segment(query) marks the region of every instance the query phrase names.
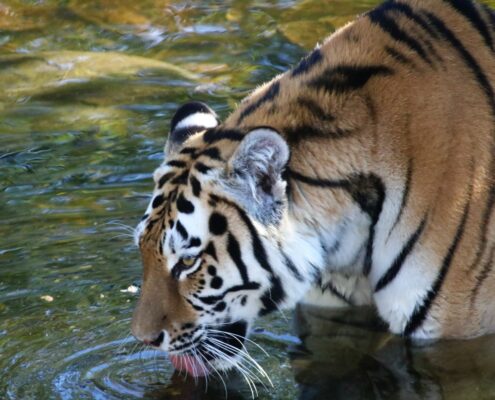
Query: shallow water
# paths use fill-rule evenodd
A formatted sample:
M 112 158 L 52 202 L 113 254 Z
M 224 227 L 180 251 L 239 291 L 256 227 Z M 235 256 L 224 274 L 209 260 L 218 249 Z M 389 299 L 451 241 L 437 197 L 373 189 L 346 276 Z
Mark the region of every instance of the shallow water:
M 137 296 L 131 288 L 139 283 L 141 266 L 129 232 L 145 210 L 152 188 L 151 173 L 160 161 L 169 119 L 178 105 L 192 98 L 205 101 L 224 117 L 251 88 L 293 65 L 316 42 L 378 1 L 319 0 L 287 1 L 169 1 L 165 0 L 31 1 L 12 0 L 0 4 L 0 365 L 0 398 L 16 399 L 157 398 L 185 399 L 252 398 L 251 388 L 236 374 L 206 383 L 175 374 L 163 354 L 142 348 L 129 337 L 130 316 Z M 273 388 L 265 380 L 256 386 L 260 399 L 324 398 L 345 399 L 437 398 L 482 399 L 495 398 L 495 339 L 444 343 L 417 348 L 378 330 L 368 311 L 340 314 L 301 310 L 295 315 L 302 342 L 291 332 L 291 312 L 260 320 L 252 338 L 268 352 L 269 357 L 253 345 L 248 348 L 272 378 Z M 356 327 L 353 318 L 365 319 Z

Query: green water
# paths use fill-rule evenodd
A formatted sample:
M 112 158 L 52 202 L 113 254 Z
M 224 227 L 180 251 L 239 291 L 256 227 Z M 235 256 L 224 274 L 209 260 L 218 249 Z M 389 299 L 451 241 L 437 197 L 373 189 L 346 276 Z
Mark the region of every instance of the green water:
M 238 375 L 230 375 L 207 383 L 174 374 L 164 355 L 141 347 L 129 336 L 130 317 L 137 296 L 126 288 L 139 284 L 141 269 L 130 231 L 144 211 L 152 189 L 151 171 L 159 164 L 170 117 L 178 105 L 192 98 L 205 101 L 224 117 L 250 89 L 292 66 L 318 40 L 378 2 L 338 0 L 221 1 L 113 0 L 89 1 L 9 1 L 0 4 L 0 368 L 0 399 L 118 399 L 147 398 L 188 399 L 251 398 L 251 391 Z M 485 338 L 469 342 L 449 342 L 416 349 L 378 330 L 368 313 L 323 314 L 301 309 L 295 316 L 302 346 L 291 328 L 292 313 L 278 314 L 260 321 L 252 338 L 268 352 L 268 356 L 252 344 L 250 351 L 270 375 L 274 387 L 264 380 L 256 386 L 261 399 L 386 399 L 495 398 L 495 338 Z

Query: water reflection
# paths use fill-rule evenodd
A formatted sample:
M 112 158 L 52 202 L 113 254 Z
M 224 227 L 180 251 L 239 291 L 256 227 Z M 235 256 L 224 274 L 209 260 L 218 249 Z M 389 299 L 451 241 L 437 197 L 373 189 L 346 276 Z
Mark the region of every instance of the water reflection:
M 0 3 L 0 364 L 0 399 L 224 398 L 225 390 L 220 378 L 206 386 L 174 373 L 164 355 L 141 350 L 128 338 L 129 320 L 136 297 L 125 289 L 139 282 L 141 271 L 139 256 L 129 235 L 145 209 L 152 189 L 151 173 L 161 160 L 168 122 L 180 103 L 193 99 L 205 101 L 224 117 L 247 92 L 295 64 L 306 51 L 336 28 L 377 4 L 380 0 L 272 0 L 268 1 L 220 0 L 49 0 L 39 1 L 9 0 Z M 300 331 L 306 347 L 295 347 L 297 341 L 290 333 L 288 318 L 276 314 L 260 321 L 253 339 L 267 350 L 268 356 L 254 346 L 250 351 L 270 375 L 275 387 L 257 386 L 260 399 L 294 399 L 301 393 L 302 398 L 359 398 L 358 393 L 376 398 L 396 398 L 400 386 L 411 397 L 435 387 L 448 398 L 495 398 L 490 338 L 458 344 L 459 354 L 407 347 L 397 338 L 390 338 L 365 318 L 367 328 L 357 329 L 346 312 L 339 317 L 350 324 L 341 323 L 328 330 L 327 317 L 297 313 L 297 322 L 310 321 L 313 331 Z M 251 391 L 238 375 L 225 376 L 228 399 L 251 399 Z M 286 353 L 289 343 L 294 351 L 291 365 Z
M 370 308 L 347 309 L 324 309 L 301 305 L 296 311 L 294 326 L 303 340 L 303 346 L 291 348 L 291 358 L 296 380 L 300 385 L 300 399 L 341 399 L 345 400 L 388 399 L 458 399 L 495 399 L 495 339 L 493 335 L 465 341 L 457 340 L 413 343 L 403 338 L 389 334 Z

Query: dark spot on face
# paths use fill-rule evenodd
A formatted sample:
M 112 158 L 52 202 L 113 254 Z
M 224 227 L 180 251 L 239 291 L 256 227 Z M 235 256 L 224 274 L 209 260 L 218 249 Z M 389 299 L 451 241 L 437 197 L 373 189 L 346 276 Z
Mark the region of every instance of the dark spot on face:
M 153 199 L 152 206 L 154 208 L 156 208 L 162 205 L 165 200 L 164 196 L 165 195 L 161 194 L 157 196 Z
M 198 161 L 199 162 L 196 162 L 194 166 L 195 166 L 196 170 L 197 170 L 202 173 L 205 174 L 210 170 L 211 170 L 211 167 L 208 166 Z
M 246 305 L 247 300 L 247 296 L 243 296 L 241 300 L 241 305 L 244 306 Z
M 167 181 L 175 175 L 175 173 L 174 172 L 170 172 L 165 174 L 159 179 L 158 184 L 158 188 L 162 188 Z
M 174 226 L 174 222 L 171 218 L 168 222 L 169 223 L 169 227 L 171 230 Z
M 220 155 L 219 149 L 215 147 L 211 147 L 201 152 L 201 156 L 208 156 L 209 158 L 217 160 L 222 161 L 222 157 Z
M 191 329 L 195 326 L 194 325 L 193 323 L 187 323 L 183 324 L 181 328 L 182 330 Z
M 194 212 L 194 205 L 184 197 L 183 193 L 181 193 L 178 198 L 176 203 L 178 211 L 182 213 L 189 214 L 190 214 Z
M 219 302 L 214 308 L 214 311 L 220 312 L 224 311 L 226 307 L 226 303 L 223 301 Z
M 198 247 L 201 245 L 201 241 L 200 239 L 196 237 L 192 237 L 187 247 L 187 248 Z
M 211 265 L 209 265 L 207 270 L 210 275 L 215 276 L 216 274 L 216 270 L 215 266 Z
M 214 245 L 213 242 L 210 242 L 207 247 L 204 251 L 204 253 L 209 255 L 216 261 L 218 261 L 216 253 L 216 250 Z
M 192 189 L 193 195 L 197 197 L 199 197 L 201 192 L 201 185 L 199 181 L 193 176 L 190 177 L 190 182 Z
M 222 286 L 223 282 L 222 278 L 216 276 L 211 280 L 210 286 L 214 289 L 218 289 Z
M 183 226 L 179 220 L 178 220 L 176 224 L 176 229 L 177 231 L 185 241 L 188 237 L 188 233 L 184 226 Z
M 195 148 L 191 147 L 187 147 L 183 148 L 180 152 L 180 154 L 194 154 L 196 150 Z
M 174 167 L 183 168 L 186 166 L 186 162 L 179 160 L 172 160 L 166 163 L 168 164 L 166 165 Z
M 206 284 L 205 283 L 205 281 L 206 280 L 203 279 L 199 280 L 199 284 L 202 285 Z
M 142 221 L 148 218 L 149 214 L 144 214 L 142 218 L 141 217 L 141 221 Z
M 217 235 L 221 235 L 225 233 L 227 229 L 227 222 L 226 217 L 216 212 L 213 212 L 210 217 L 209 222 L 209 229 L 212 234 Z

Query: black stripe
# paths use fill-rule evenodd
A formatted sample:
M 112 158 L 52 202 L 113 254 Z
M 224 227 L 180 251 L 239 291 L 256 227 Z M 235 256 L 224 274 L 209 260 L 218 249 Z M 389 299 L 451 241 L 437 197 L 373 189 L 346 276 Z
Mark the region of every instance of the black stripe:
M 492 153 L 492 157 L 490 169 L 490 179 L 489 181 L 491 186 L 485 208 L 482 216 L 481 223 L 481 229 L 482 235 L 479 247 L 475 256 L 475 258 L 469 269 L 471 270 L 475 268 L 479 263 L 486 249 L 487 243 L 487 235 L 492 212 L 495 201 L 495 187 L 493 183 L 495 180 L 495 144 L 492 144 L 491 148 Z
M 392 57 L 397 61 L 402 64 L 410 66 L 415 67 L 415 65 L 413 61 L 409 58 L 404 55 L 396 49 L 389 46 L 385 46 L 385 51 Z
M 228 293 L 247 290 L 256 290 L 260 288 L 260 284 L 256 282 L 249 282 L 239 285 L 233 286 L 224 291 L 222 294 L 214 296 L 202 296 L 204 297 L 197 296 L 198 300 L 199 300 L 205 304 L 213 304 L 217 302 L 222 300 Z
M 187 165 L 185 161 L 179 160 L 172 160 L 167 162 L 167 165 L 173 167 L 183 168 Z
M 422 16 L 415 13 L 409 5 L 402 3 L 396 2 L 391 3 L 386 3 L 385 9 L 388 11 L 392 10 L 406 16 L 408 18 L 414 22 L 422 28 L 432 37 L 436 39 L 439 38 L 438 34 L 434 31 L 427 21 L 424 20 Z
M 214 260 L 218 262 L 217 253 L 216 254 L 216 249 L 213 242 L 211 240 L 208 245 L 204 251 L 204 253 L 210 255 Z
M 473 307 L 477 297 L 480 289 L 484 282 L 488 277 L 493 268 L 494 259 L 495 251 L 495 244 L 490 251 L 489 257 L 478 276 L 476 278 L 476 283 L 471 292 L 471 307 Z
M 299 125 L 301 126 L 290 127 L 286 127 L 281 130 L 285 133 L 286 141 L 290 144 L 294 144 L 306 139 L 317 137 L 331 139 L 339 139 L 347 137 L 354 133 L 354 130 L 348 130 L 336 128 L 332 128 L 326 130 L 318 128 L 313 125 Z
M 187 184 L 187 182 L 189 174 L 189 170 L 185 169 L 187 170 L 185 170 L 174 178 L 171 182 L 171 184 L 176 185 L 182 185 Z
M 288 269 L 296 279 L 300 281 L 304 281 L 304 278 L 299 271 L 293 262 L 286 253 L 281 250 L 280 251 L 284 259 L 285 264 Z
M 488 28 L 483 19 L 478 12 L 476 5 L 472 1 L 468 0 L 443 0 L 447 3 L 461 14 L 469 21 L 473 28 L 477 30 L 482 37 L 486 45 L 493 51 L 494 49 L 493 41 Z
M 210 144 L 217 142 L 221 140 L 240 141 L 244 138 L 245 134 L 241 131 L 237 130 L 215 129 L 211 129 L 206 132 L 203 136 L 204 142 Z
M 488 79 L 475 59 L 463 45 L 462 43 L 446 25 L 437 17 L 433 14 L 426 12 L 426 14 L 429 19 L 438 32 L 443 36 L 445 40 L 449 41 L 452 46 L 456 50 L 467 65 L 471 69 L 481 88 L 483 90 L 487 97 L 493 113 L 495 116 L 495 95 Z
M 201 185 L 197 178 L 193 176 L 191 176 L 189 180 L 192 188 L 193 195 L 197 197 L 199 197 L 201 192 Z
M 256 229 L 247 215 L 238 205 L 226 199 L 219 198 L 217 199 L 232 207 L 237 211 L 240 217 L 248 229 L 251 237 L 251 242 L 253 249 L 253 253 L 259 265 L 270 274 L 270 278 L 271 288 L 263 294 L 261 300 L 264 306 L 259 315 L 264 315 L 275 309 L 280 302 L 282 302 L 286 295 L 280 280 L 276 275 L 275 277 L 267 256 L 266 251 L 257 233 Z
M 324 284 L 321 288 L 322 293 L 323 293 L 328 290 L 329 291 L 336 297 L 342 301 L 349 305 L 353 305 L 353 304 L 349 298 L 339 291 L 337 289 L 330 281 Z
M 228 236 L 227 245 L 227 250 L 231 259 L 233 260 L 239 272 L 243 282 L 245 284 L 249 282 L 249 278 L 247 272 L 247 268 L 243 261 L 240 248 L 239 243 L 232 233 L 229 232 Z
M 426 13 L 431 22 L 443 37 L 450 43 L 473 73 L 480 87 L 483 91 L 488 99 L 488 103 L 492 110 L 492 114 L 495 118 L 495 94 L 489 80 L 479 65 L 462 43 L 446 25 L 437 17 L 430 13 Z M 486 248 L 486 240 L 488 232 L 488 225 L 493 208 L 495 204 L 495 188 L 492 184 L 489 194 L 485 209 L 483 214 L 481 230 L 483 233 L 483 238 L 480 242 L 480 247 L 476 255 L 475 260 L 471 267 L 472 268 L 478 264 Z M 491 144 L 491 150 L 492 158 L 490 167 L 491 177 L 495 176 L 495 144 Z
M 187 240 L 189 235 L 188 234 L 187 230 L 185 228 L 179 220 L 177 220 L 176 225 L 176 229 L 180 235 L 184 240 Z
M 271 285 L 270 289 L 264 292 L 260 299 L 263 306 L 260 310 L 258 314 L 259 316 L 263 316 L 268 314 L 277 309 L 279 304 L 284 300 L 285 296 L 285 292 L 282 285 L 279 277 L 272 275 L 270 279 Z
M 158 188 L 161 189 L 167 181 L 175 175 L 175 173 L 174 172 L 170 172 L 165 174 L 161 177 L 160 178 L 158 182 Z
M 349 181 L 344 179 L 342 180 L 329 180 L 309 177 L 301 174 L 287 167 L 286 172 L 287 176 L 312 186 L 317 186 L 327 188 L 341 188 L 347 190 L 349 187 Z
M 318 64 L 323 60 L 323 56 L 320 49 L 316 49 L 301 60 L 297 66 L 292 70 L 291 75 L 293 77 L 309 72 L 314 66 Z
M 404 188 L 402 196 L 401 205 L 397 216 L 392 227 L 389 232 L 388 237 L 389 238 L 392 232 L 395 228 L 399 222 L 406 207 L 410 191 L 412 174 L 412 162 L 413 164 L 412 158 L 409 157 L 407 170 L 406 175 L 406 181 L 404 185 Z
M 394 3 L 387 3 L 387 10 L 389 11 L 393 10 L 393 11 L 401 14 L 418 25 L 431 37 L 435 39 L 439 39 L 439 35 L 435 31 L 422 16 L 415 13 L 409 5 L 402 3 L 392 2 Z M 444 62 L 442 58 L 438 53 L 431 42 L 427 39 L 423 39 L 424 44 L 432 55 L 441 63 Z M 413 34 L 413 36 L 419 37 L 419 34 Z
M 379 76 L 388 76 L 393 74 L 393 70 L 387 66 L 379 65 L 360 66 L 344 65 L 339 65 L 341 66 L 332 67 L 325 69 L 322 74 L 309 81 L 308 86 L 317 89 L 323 89 L 330 92 L 342 93 L 359 89 L 363 87 L 372 77 Z
M 410 336 L 423 323 L 428 313 L 431 306 L 437 297 L 445 279 L 460 241 L 463 236 L 470 208 L 473 187 L 472 180 L 471 182 L 469 192 L 468 199 L 464 207 L 463 213 L 452 242 L 443 261 L 439 272 L 433 284 L 427 293 L 421 305 L 417 304 L 404 330 L 404 336 Z M 471 180 L 474 178 L 471 175 Z
M 331 112 L 322 108 L 318 102 L 313 99 L 309 97 L 298 97 L 296 100 L 297 106 L 303 108 L 309 112 L 313 117 L 321 121 L 331 122 L 335 120 L 335 116 L 331 114 Z
M 385 187 L 381 179 L 377 176 L 373 174 L 354 174 L 343 180 L 327 180 L 317 179 L 305 176 L 287 168 L 289 176 L 307 184 L 320 187 L 331 188 L 340 188 L 347 191 L 364 212 L 368 214 L 371 220 L 363 270 L 364 275 L 368 275 L 372 267 L 372 262 L 375 227 L 379 219 L 385 198 Z
M 204 311 L 204 308 L 200 307 L 201 306 L 196 305 L 189 299 L 185 298 L 185 299 L 195 310 L 200 311 Z
M 182 149 L 181 149 L 179 153 L 180 154 L 187 154 L 194 155 L 196 151 L 196 148 L 192 147 L 186 147 Z
M 206 165 L 198 161 L 194 165 L 195 169 L 199 171 L 201 173 L 205 174 L 213 168 L 211 167 Z
M 406 45 L 412 50 L 416 52 L 424 61 L 431 65 L 433 64 L 421 45 L 418 41 L 399 28 L 395 21 L 390 17 L 385 14 L 391 7 L 394 3 L 388 2 L 371 11 L 367 14 L 371 21 L 373 23 L 379 26 L 382 30 L 390 35 L 393 39 Z
M 375 287 L 375 293 L 381 290 L 387 286 L 397 275 L 400 271 L 406 259 L 409 255 L 413 249 L 423 231 L 426 224 L 427 217 L 424 217 L 420 224 L 416 230 L 411 236 L 408 240 L 403 248 L 392 264 L 382 277 L 378 281 Z
M 264 104 L 272 100 L 278 96 L 280 89 L 280 82 L 278 81 L 273 83 L 268 87 L 263 95 L 257 100 L 244 108 L 241 112 L 237 122 L 239 124 L 248 116 L 250 115 L 260 107 Z
M 161 206 L 164 203 L 165 199 L 164 195 L 162 194 L 160 194 L 154 198 L 152 202 L 152 208 L 156 208 Z
M 212 159 L 220 161 L 223 161 L 222 157 L 221 157 L 219 149 L 216 147 L 210 147 L 202 151 L 198 154 L 198 158 L 200 156 L 206 156 Z
M 492 31 L 495 32 L 495 11 L 485 4 L 481 4 L 482 7 L 486 13 L 488 18 L 490 21 Z
M 329 188 L 340 188 L 347 191 L 351 196 L 355 202 L 359 204 L 360 208 L 370 216 L 372 221 L 376 223 L 380 214 L 385 196 L 385 188 L 381 179 L 377 176 L 373 174 L 354 174 L 343 180 L 329 180 L 313 178 L 303 175 L 291 169 L 287 168 L 288 176 L 307 184 L 320 187 Z
M 475 59 L 462 43 L 446 25 L 437 17 L 430 13 L 426 13 L 427 16 L 437 30 L 453 47 L 459 54 L 461 58 L 470 69 L 487 98 L 493 116 L 495 117 L 495 94 L 489 80 Z M 490 183 L 491 187 L 483 214 L 482 221 L 482 238 L 480 241 L 480 246 L 473 262 L 470 267 L 471 269 L 478 265 L 486 248 L 488 230 L 490 219 L 495 202 L 495 188 L 492 184 L 493 177 L 495 177 L 495 143 L 492 143 L 491 148 L 492 159 L 490 163 Z

